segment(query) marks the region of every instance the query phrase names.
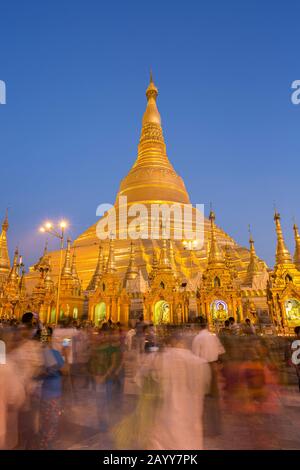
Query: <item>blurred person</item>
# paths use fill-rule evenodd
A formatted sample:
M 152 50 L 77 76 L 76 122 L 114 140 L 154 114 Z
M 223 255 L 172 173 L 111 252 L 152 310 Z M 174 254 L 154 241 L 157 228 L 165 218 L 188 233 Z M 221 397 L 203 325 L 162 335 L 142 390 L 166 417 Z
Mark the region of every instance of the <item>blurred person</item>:
M 216 335 L 208 331 L 207 326 L 206 319 L 202 318 L 200 322 L 200 331 L 193 340 L 192 345 L 192 352 L 197 356 L 205 360 L 209 364 L 211 372 L 211 379 L 210 390 L 205 400 L 205 434 L 208 436 L 214 436 L 221 433 L 220 404 L 220 397 L 218 379 L 218 364 L 219 356 L 225 353 L 225 349 Z
M 58 433 L 58 427 L 61 415 L 62 415 L 62 371 L 65 363 L 62 354 L 52 347 L 52 330 L 48 329 L 48 341 L 44 343 L 43 351 L 44 363 L 44 368 L 42 376 L 41 398 L 40 407 L 40 417 L 39 448 L 41 450 L 48 450 L 53 449 Z
M 25 449 L 37 448 L 37 440 L 40 396 L 41 386 L 41 382 L 40 377 L 43 366 L 42 343 L 37 339 L 39 336 L 39 330 L 32 312 L 25 312 L 22 318 L 22 325 L 20 328 L 20 344 L 11 352 L 10 357 L 16 366 L 19 379 L 22 381 L 26 395 L 26 399 L 19 413 L 19 447 Z
M 63 355 L 67 363 L 71 366 L 73 363 L 74 341 L 74 338 L 78 335 L 78 331 L 73 323 L 71 318 L 67 317 L 59 323 L 59 326 L 54 329 L 52 337 L 52 341 L 53 347 Z
M 203 449 L 203 431 L 202 420 L 204 396 L 209 391 L 210 377 L 210 371 L 206 360 L 195 356 L 186 346 L 186 341 L 184 335 L 177 333 L 173 333 L 166 348 L 160 353 L 155 353 L 152 374 L 158 385 L 159 400 L 153 425 L 150 429 L 149 440 L 146 446 L 147 449 L 177 449 L 181 450 L 188 449 Z
M 113 388 L 119 371 L 121 366 L 120 349 L 113 338 L 112 339 L 113 334 L 112 330 L 103 324 L 100 332 L 94 336 L 91 346 L 91 353 L 88 366 L 89 371 L 93 379 L 93 385 L 95 393 L 97 412 L 100 431 L 105 432 L 108 430 L 110 422 L 110 415 L 112 411 L 113 401 Z
M 18 373 L 18 370 L 15 363 L 10 358 L 10 354 L 6 354 L 6 364 L 1 363 L 0 366 L 0 449 L 13 449 L 17 447 L 18 441 L 18 413 L 26 399 L 25 389 L 24 384 Z
M 167 450 L 201 449 L 203 445 L 202 418 L 204 394 L 208 391 L 210 379 L 210 370 L 206 361 L 192 354 L 190 350 L 186 349 L 186 342 L 182 335 L 176 333 L 171 336 L 168 346 L 161 352 L 147 352 L 143 356 L 143 362 L 137 378 L 141 391 L 137 406 L 134 412 L 121 421 L 115 431 L 116 447 L 123 449 L 136 449 Z
M 90 342 L 88 333 L 87 328 L 83 328 L 77 327 L 78 334 L 73 337 L 73 362 L 71 372 L 72 383 L 74 388 L 75 393 L 79 390 L 88 386 L 89 382 L 88 365 L 90 354 Z
M 228 318 L 229 322 L 229 327 L 233 335 L 239 335 L 240 333 L 240 328 L 238 324 L 235 321 L 234 316 L 233 318 L 232 316 Z
M 232 343 L 230 349 L 228 347 L 228 354 L 230 358 L 224 368 L 225 386 L 225 403 L 228 411 L 233 415 L 242 419 L 247 426 L 249 435 L 248 442 L 251 449 L 266 449 L 272 447 L 272 434 L 275 427 L 276 429 L 276 420 L 281 407 L 278 392 L 278 377 L 274 370 L 271 370 L 267 361 L 265 348 L 256 336 L 248 337 L 232 338 Z
M 255 328 L 253 324 L 252 324 L 250 319 L 248 318 L 246 318 L 245 323 L 243 326 L 243 333 L 246 335 L 252 335 L 256 334 Z
M 130 328 L 132 329 L 129 329 L 126 335 L 125 340 L 125 345 L 127 350 L 130 351 L 132 350 L 133 343 L 133 339 L 136 334 L 136 332 L 135 328 Z
M 295 369 L 297 375 L 299 392 L 300 392 L 300 364 L 295 364 L 292 360 L 292 356 L 295 350 L 293 347 L 294 340 L 291 344 L 291 362 L 293 365 Z M 296 326 L 294 329 L 294 331 L 296 338 L 294 339 L 299 340 L 300 340 L 300 326 Z M 298 356 L 299 358 L 299 355 Z
M 230 335 L 232 334 L 232 330 L 230 328 L 230 323 L 228 319 L 224 321 L 224 327 L 220 329 L 219 334 L 220 335 Z
M 136 332 L 135 341 L 136 339 L 137 349 L 139 353 L 140 353 L 144 352 L 145 342 L 145 327 L 146 325 L 144 321 L 144 316 L 145 315 L 141 314 L 137 322 L 135 328 Z

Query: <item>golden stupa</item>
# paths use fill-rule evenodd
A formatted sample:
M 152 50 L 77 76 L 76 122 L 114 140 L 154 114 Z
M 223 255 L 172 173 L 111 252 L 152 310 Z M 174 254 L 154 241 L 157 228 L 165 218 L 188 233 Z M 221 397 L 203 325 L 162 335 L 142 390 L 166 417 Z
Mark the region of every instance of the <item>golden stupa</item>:
M 184 204 L 190 204 L 190 199 L 183 180 L 176 172 L 168 157 L 161 122 L 161 117 L 157 107 L 158 90 L 153 81 L 151 73 L 149 86 L 146 91 L 147 104 L 142 121 L 142 127 L 138 150 L 137 158 L 129 172 L 121 182 L 115 204 L 117 211 L 118 207 L 119 196 L 127 196 L 128 205 L 139 202 L 148 205 L 153 203 Z M 182 240 L 173 240 L 173 247 L 176 270 L 183 279 L 197 276 L 204 271 L 208 258 L 210 226 L 209 220 L 205 219 L 204 226 L 204 245 L 201 249 L 189 250 L 184 245 Z M 78 274 L 84 290 L 88 285 L 97 266 L 99 240 L 96 234 L 96 224 L 94 224 L 74 240 L 73 245 L 76 249 Z M 225 253 L 231 258 L 231 262 L 241 282 L 246 275 L 249 262 L 249 250 L 240 246 L 224 231 L 216 226 L 216 236 L 218 244 Z M 146 240 L 140 239 L 135 241 L 135 260 L 138 268 L 146 279 L 152 268 L 153 251 L 161 248 L 161 240 Z M 114 251 L 116 271 L 121 277 L 125 275 L 130 257 L 130 239 L 125 240 L 116 240 Z M 57 276 L 59 261 L 59 251 L 49 253 L 53 280 Z M 36 283 L 37 275 L 32 269 L 27 279 L 28 288 Z M 103 242 L 103 250 L 108 254 L 108 242 Z
M 126 177 L 122 180 L 114 205 L 93 225 L 72 242 L 69 238 L 63 250 L 48 252 L 47 247 L 38 262 L 26 274 L 17 249 L 11 267 L 8 254 L 7 243 L 8 219 L 4 220 L 0 237 L 0 318 L 19 318 L 26 309 L 37 311 L 44 322 L 55 323 L 66 317 L 88 321 L 98 326 L 109 319 L 126 324 L 136 320 L 142 313 L 148 322 L 177 324 L 193 321 L 200 316 L 205 316 L 212 328 L 222 327 L 225 319 L 232 316 L 240 323 L 247 318 L 260 325 L 270 323 L 281 332 L 289 332 L 300 320 L 300 239 L 298 227 L 294 224 L 295 251 L 293 259 L 285 244 L 279 215 L 276 211 L 274 217 L 277 240 L 275 266 L 272 270 L 257 256 L 251 232 L 249 240 L 249 249 L 240 246 L 215 223 L 216 217 L 214 211 L 210 210 L 209 219 L 204 218 L 202 234 L 202 240 L 192 239 L 178 231 L 178 221 L 174 216 L 169 222 L 170 233 L 166 233 L 166 226 L 161 213 L 156 221 L 160 236 L 152 236 L 152 209 L 154 205 L 184 208 L 191 207 L 189 196 L 182 178 L 178 175 L 168 159 L 157 102 L 158 92 L 151 75 L 149 85 L 146 91 L 147 105 L 143 116 L 141 133 L 136 160 Z M 130 233 L 132 222 L 136 222 L 132 209 L 136 206 L 146 208 L 146 214 L 139 221 L 138 235 L 133 241 Z M 117 223 L 113 230 L 107 230 L 108 237 L 104 240 L 99 239 L 99 225 L 104 224 L 112 212 L 116 215 Z M 193 230 L 195 218 L 188 223 Z M 192 207 L 192 214 L 196 215 L 197 207 Z M 124 206 L 127 211 L 124 219 Z

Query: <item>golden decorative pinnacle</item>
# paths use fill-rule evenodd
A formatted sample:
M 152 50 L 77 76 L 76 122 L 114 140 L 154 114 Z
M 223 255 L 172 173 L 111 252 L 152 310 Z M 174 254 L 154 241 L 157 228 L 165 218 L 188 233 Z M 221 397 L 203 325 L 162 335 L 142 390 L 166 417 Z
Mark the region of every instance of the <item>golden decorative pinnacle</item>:
M 293 260 L 298 270 L 300 270 L 300 236 L 299 234 L 298 227 L 295 222 L 293 226 L 294 233 L 295 243 L 295 250 Z
M 158 95 L 158 90 L 154 83 L 152 74 L 152 70 L 150 70 L 150 80 L 149 85 L 146 91 L 146 96 L 148 100 L 148 102 L 150 98 L 154 98 L 156 101 L 156 99 Z
M 291 255 L 290 254 L 288 249 L 286 248 L 282 231 L 280 219 L 280 215 L 277 211 L 275 208 L 275 210 L 274 219 L 276 227 L 277 238 L 276 259 L 276 264 L 288 264 L 292 263 Z
M 64 265 L 62 271 L 62 277 L 70 277 L 70 279 L 72 275 L 71 268 L 71 240 L 69 237 L 67 240 L 67 247 L 66 252 Z
M 133 242 L 131 240 L 130 249 L 130 258 L 128 268 L 126 274 L 126 280 L 133 279 L 135 279 L 138 275 L 138 269 L 135 262 L 135 251 Z
M 215 232 L 215 213 L 211 210 L 210 212 L 209 219 L 211 223 L 211 238 L 209 256 L 209 264 L 223 264 L 224 262 L 224 258 L 223 254 L 218 245 Z
M 114 273 L 116 270 L 115 264 L 114 247 L 114 238 L 112 237 L 110 237 L 109 244 L 109 252 L 107 264 L 107 273 Z
M 7 207 L 6 212 L 5 218 L 2 225 L 2 230 L 6 232 L 7 232 L 9 227 L 8 218 L 8 209 Z

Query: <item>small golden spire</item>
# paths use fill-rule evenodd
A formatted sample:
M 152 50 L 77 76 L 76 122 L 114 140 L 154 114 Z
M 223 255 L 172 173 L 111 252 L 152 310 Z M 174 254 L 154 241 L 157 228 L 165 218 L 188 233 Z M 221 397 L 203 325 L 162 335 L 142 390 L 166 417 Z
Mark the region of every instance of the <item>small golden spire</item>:
M 62 271 L 62 278 L 72 278 L 71 261 L 71 240 L 69 237 L 67 240 L 67 247 L 65 256 L 65 260 L 64 265 Z
M 48 260 L 48 268 L 46 271 L 44 280 L 45 290 L 48 292 L 52 292 L 54 289 L 54 283 L 51 276 L 51 267 L 50 260 Z
M 172 269 L 170 260 L 168 255 L 167 242 L 166 238 L 163 238 L 162 241 L 162 247 L 160 255 L 160 258 L 158 266 L 158 270 L 163 271 L 169 271 Z
M 114 238 L 111 237 L 110 239 L 109 248 L 109 253 L 107 265 L 107 273 L 114 273 L 116 270 L 115 264 L 114 247 Z
M 293 260 L 298 270 L 300 270 L 300 237 L 298 229 L 298 227 L 295 222 L 293 226 L 294 233 L 295 243 L 295 250 Z
M 48 254 L 48 240 L 46 240 L 43 254 L 42 258 L 46 257 Z
M 250 225 L 248 226 L 249 236 L 250 253 L 250 256 L 254 257 L 252 258 L 256 257 L 256 253 L 254 245 L 254 241 L 252 235 L 250 227 Z
M 291 255 L 290 254 L 288 249 L 286 248 L 282 231 L 280 219 L 280 215 L 277 211 L 275 208 L 275 210 L 274 219 L 276 228 L 277 238 L 276 259 L 276 264 L 288 264 L 292 263 Z
M 6 209 L 6 213 L 5 218 L 2 225 L 2 230 L 6 232 L 7 232 L 9 227 L 8 218 L 8 209 Z
M 22 268 L 21 275 L 19 283 L 20 296 L 23 297 L 25 297 L 26 293 L 25 274 L 25 271 L 24 266 Z
M 18 279 L 19 275 L 18 276 L 19 263 L 18 265 L 19 254 L 18 247 L 17 247 L 14 253 L 13 263 L 8 277 L 8 281 L 13 281 L 17 279 Z
M 97 263 L 94 273 L 92 277 L 88 286 L 87 290 L 90 291 L 96 290 L 99 284 L 101 278 L 104 271 L 104 264 L 103 249 L 101 244 L 99 244 L 99 251 Z
M 136 279 L 136 278 L 138 275 L 138 267 L 136 266 L 135 259 L 135 251 L 133 242 L 131 240 L 130 255 L 130 259 L 127 271 L 125 276 L 125 280 L 131 280 Z
M 76 281 L 80 282 L 79 279 L 79 278 L 76 265 L 76 249 L 74 246 L 73 251 L 72 261 L 71 270 L 72 278 Z
M 175 258 L 174 251 L 173 243 L 171 239 L 169 241 L 169 251 L 170 263 L 172 268 L 174 272 L 175 275 L 177 271 L 177 270 Z
M 150 123 L 153 123 L 158 125 L 161 126 L 161 118 L 157 108 L 156 101 L 158 94 L 158 90 L 153 81 L 152 72 L 150 74 L 150 82 L 146 91 L 147 103 L 146 111 L 145 111 L 142 122 L 143 126 Z
M 224 256 L 217 242 L 215 231 L 215 214 L 212 209 L 210 212 L 209 219 L 211 223 L 211 231 L 210 248 L 208 260 L 209 265 L 223 265 L 225 261 Z
M 254 275 L 259 271 L 259 262 L 256 254 L 253 237 L 251 232 L 250 225 L 248 226 L 249 236 L 249 242 L 250 250 L 249 248 L 250 253 L 249 262 L 247 270 L 246 282 L 244 283 L 247 285 L 252 285 Z
M 5 280 L 9 272 L 10 268 L 10 261 L 8 249 L 7 238 L 7 232 L 9 227 L 8 220 L 8 212 L 6 209 L 6 215 L 2 225 L 2 231 L 0 235 L 0 285 Z

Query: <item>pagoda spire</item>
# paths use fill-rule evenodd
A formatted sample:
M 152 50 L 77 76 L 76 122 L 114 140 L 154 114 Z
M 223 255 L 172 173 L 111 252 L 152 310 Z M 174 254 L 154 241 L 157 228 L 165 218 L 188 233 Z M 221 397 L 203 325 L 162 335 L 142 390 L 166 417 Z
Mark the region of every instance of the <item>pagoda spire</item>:
M 280 214 L 275 210 L 274 218 L 276 229 L 277 238 L 276 259 L 276 263 L 277 265 L 282 264 L 291 264 L 292 262 L 291 256 L 288 249 L 286 247 L 282 231 L 280 219 Z
M 211 229 L 210 248 L 208 260 L 209 265 L 223 265 L 225 261 L 224 258 L 223 254 L 217 242 L 215 230 L 215 214 L 211 209 L 210 213 L 209 218 L 211 225 Z
M 4 220 L 2 224 L 2 229 L 0 237 L 0 283 L 5 280 L 9 272 L 10 268 L 10 262 L 8 250 L 7 237 L 7 232 L 9 227 L 8 220 L 8 211 L 6 211 L 6 215 Z
M 25 270 L 24 266 L 22 266 L 21 277 L 20 276 L 19 288 L 21 297 L 25 297 L 26 295 L 26 291 L 25 274 Z
M 167 244 L 167 240 L 168 239 L 164 238 L 162 240 L 162 247 L 158 266 L 158 270 L 163 271 L 169 271 L 172 269 L 170 260 L 168 254 Z
M 103 248 L 101 244 L 99 246 L 99 251 L 97 263 L 95 270 L 91 279 L 88 286 L 87 290 L 90 291 L 96 290 L 99 284 L 99 282 L 104 271 L 104 265 Z
M 64 265 L 62 271 L 62 275 L 61 273 L 62 278 L 72 278 L 71 256 L 71 240 L 69 237 L 67 240 L 67 247 L 65 257 Z
M 13 263 L 8 277 L 8 280 L 11 281 L 18 279 L 19 275 L 18 276 L 19 264 L 18 266 L 19 254 L 18 247 L 17 247 L 14 253 Z
M 247 270 L 246 283 L 248 284 L 252 284 L 253 278 L 255 274 L 259 271 L 259 264 L 255 249 L 254 242 L 251 231 L 249 225 L 249 244 L 250 248 L 249 249 L 250 253 L 249 262 Z
M 76 263 L 76 249 L 74 246 L 73 250 L 72 261 L 71 267 L 71 271 L 72 277 L 76 284 L 80 285 L 80 281 L 77 270 Z
M 170 263 L 172 268 L 174 272 L 175 275 L 177 270 L 175 258 L 174 251 L 173 243 L 171 239 L 169 241 L 169 251 Z
M 44 250 L 42 257 L 43 258 L 47 256 L 48 254 L 48 240 L 46 240 Z
M 161 126 L 161 119 L 157 106 L 156 102 L 158 94 L 158 90 L 154 83 L 153 78 L 152 71 L 150 71 L 150 79 L 148 87 L 146 91 L 147 103 L 146 111 L 145 111 L 142 122 L 143 126 L 146 124 L 151 123 L 155 123 Z
M 138 268 L 135 261 L 135 251 L 133 242 L 131 240 L 130 253 L 130 258 L 128 268 L 125 277 L 126 280 L 131 280 L 136 279 L 139 273 L 138 272 Z
M 54 289 L 54 284 L 50 273 L 51 269 L 49 269 L 46 273 L 44 281 L 45 286 L 45 290 L 48 292 L 52 292 Z
M 116 270 L 115 263 L 114 244 L 114 239 L 112 238 L 110 238 L 109 249 L 109 253 L 107 265 L 107 273 L 114 273 Z
M 151 72 L 149 84 L 146 91 L 147 102 L 146 109 L 143 116 L 141 133 L 138 148 L 138 153 L 136 161 L 127 176 L 122 180 L 116 200 L 118 205 L 120 196 L 127 196 L 127 203 L 141 201 L 155 201 L 159 198 L 160 201 L 172 201 L 185 204 L 190 202 L 189 197 L 182 179 L 175 171 L 167 155 L 166 145 L 164 139 L 160 115 L 157 106 L 158 89 L 154 83 L 152 74 Z M 135 184 L 138 180 L 139 184 Z
M 298 227 L 295 222 L 293 226 L 294 233 L 295 243 L 295 250 L 293 260 L 298 270 L 300 270 L 300 237 L 298 229 Z

